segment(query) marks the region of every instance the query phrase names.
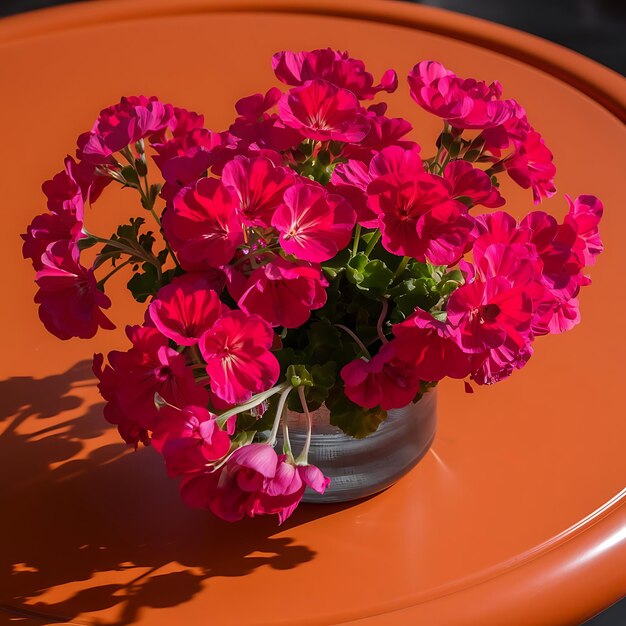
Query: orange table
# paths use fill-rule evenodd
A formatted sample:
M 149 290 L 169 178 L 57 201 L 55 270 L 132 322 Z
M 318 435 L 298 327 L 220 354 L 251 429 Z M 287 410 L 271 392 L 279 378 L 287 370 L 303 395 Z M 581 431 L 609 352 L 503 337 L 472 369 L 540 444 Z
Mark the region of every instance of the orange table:
M 359 1 L 266 1 L 140 0 L 86 3 L 0 21 L 2 240 L 3 281 L 0 380 L 0 618 L 30 616 L 33 625 L 57 620 L 86 624 L 253 624 L 466 625 L 495 626 L 576 624 L 619 598 L 626 590 L 626 472 L 624 402 L 626 215 L 623 204 L 625 131 L 619 119 L 626 101 L 625 81 L 605 68 L 545 41 L 466 17 L 410 5 Z M 503 81 L 506 95 L 519 99 L 556 154 L 560 194 L 597 193 L 607 206 L 602 233 L 607 248 L 593 272 L 594 285 L 582 295 L 583 325 L 564 336 L 541 339 L 529 367 L 502 384 L 465 396 L 461 383 L 444 384 L 440 391 L 440 427 L 432 450 L 410 475 L 379 496 L 347 506 L 302 506 L 283 528 L 266 518 L 230 525 L 184 507 L 153 450 L 127 451 L 103 417 L 87 359 L 92 352 L 126 346 L 121 330 L 101 334 L 91 342 L 61 342 L 46 334 L 37 319 L 32 270 L 20 257 L 18 234 L 44 205 L 39 183 L 58 171 L 77 134 L 90 126 L 99 109 L 125 94 L 146 93 L 205 113 L 209 127 L 223 129 L 232 117 L 235 99 L 273 84 L 269 58 L 276 49 L 347 48 L 377 75 L 392 65 L 404 75 L 418 59 L 436 58 L 461 74 Z M 99 233 L 132 209 L 130 193 L 108 193 L 88 215 L 88 223 Z M 433 139 L 439 125 L 411 103 L 403 78 L 400 91 L 389 98 L 392 111 L 414 121 L 417 139 Z M 113 317 L 119 328 L 140 316 L 140 308 L 129 303 L 119 279 L 113 294 Z M 530 194 L 504 183 L 510 210 L 519 214 L 531 209 Z M 565 201 L 558 195 L 545 206 L 560 217 L 565 211 Z

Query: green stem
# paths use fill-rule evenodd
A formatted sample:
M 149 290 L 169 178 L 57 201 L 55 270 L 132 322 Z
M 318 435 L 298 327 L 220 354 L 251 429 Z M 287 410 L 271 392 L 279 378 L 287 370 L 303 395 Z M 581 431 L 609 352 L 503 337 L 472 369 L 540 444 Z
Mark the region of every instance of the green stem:
M 312 420 L 306 400 L 303 386 L 299 386 L 298 389 L 298 393 L 307 421 L 307 435 L 303 449 L 296 460 L 296 464 L 301 465 L 306 465 L 308 462 L 308 454 L 309 452 L 312 434 Z
M 248 410 L 257 406 L 277 393 L 282 392 L 287 388 L 291 388 L 290 384 L 285 382 L 270 389 L 255 395 L 246 403 L 236 406 L 222 413 L 217 419 L 219 425 L 223 426 L 229 418 L 240 413 Z
M 278 404 L 275 418 L 272 429 L 268 438 L 267 443 L 268 445 L 273 446 L 275 445 L 276 441 L 279 424 L 280 424 L 282 419 L 288 396 L 294 388 L 290 385 L 281 393 Z
M 369 257 L 369 255 L 372 251 L 380 239 L 381 238 L 381 234 L 380 230 L 377 230 L 372 236 L 365 250 L 364 254 Z
M 362 228 L 360 224 L 357 224 L 355 231 L 354 240 L 352 250 L 352 257 L 356 256 L 356 255 L 358 251 L 358 247 Z
M 355 342 L 361 350 L 365 356 L 369 359 L 371 359 L 371 356 L 365 345 L 353 331 L 344 325 L 340 324 L 335 324 L 335 328 L 336 327 L 342 330 L 348 334 Z
M 411 257 L 405 255 L 399 264 L 395 272 L 393 277 L 392 282 L 394 281 L 402 274 L 406 267 Z
M 382 301 L 382 308 L 377 323 L 377 332 L 379 337 L 383 344 L 389 343 L 385 335 L 383 331 L 383 323 L 388 311 L 388 301 L 385 297 Z
M 131 259 L 127 259 L 127 260 L 117 266 L 100 280 L 99 280 L 97 284 L 99 288 L 102 288 L 108 279 L 111 277 L 124 267 L 131 263 Z
M 289 436 L 288 425 L 284 420 L 282 423 L 283 437 L 283 453 L 287 455 L 289 461 L 295 463 L 295 460 L 293 456 Z

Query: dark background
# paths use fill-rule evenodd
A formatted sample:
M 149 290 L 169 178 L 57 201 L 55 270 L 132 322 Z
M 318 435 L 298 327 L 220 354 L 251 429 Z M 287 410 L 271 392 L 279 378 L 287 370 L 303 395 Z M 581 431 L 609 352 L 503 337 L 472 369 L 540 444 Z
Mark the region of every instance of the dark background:
M 452 10 L 506 25 L 540 36 L 575 50 L 601 63 L 622 74 L 626 74 L 626 0 L 427 0 L 421 1 L 415 0 L 416 3 Z M 78 0 L 0 0 L 0 17 L 54 5 L 73 2 Z M 626 626 L 626 598 L 587 622 L 583 626 Z

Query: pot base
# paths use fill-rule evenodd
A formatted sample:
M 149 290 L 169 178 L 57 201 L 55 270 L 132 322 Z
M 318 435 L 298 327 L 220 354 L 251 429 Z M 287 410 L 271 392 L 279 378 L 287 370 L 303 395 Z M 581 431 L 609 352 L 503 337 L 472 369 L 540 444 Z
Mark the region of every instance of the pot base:
M 414 467 L 430 448 L 436 432 L 436 389 L 425 393 L 418 403 L 389 411 L 388 416 L 375 433 L 363 439 L 355 439 L 346 435 L 338 428 L 331 425 L 328 420 L 328 411 L 323 407 L 312 414 L 314 427 L 309 454 L 309 462 L 317 467 L 332 480 L 324 495 L 307 488 L 302 502 L 321 503 L 335 503 L 356 500 L 375 494 L 389 487 Z M 303 447 L 306 436 L 306 429 L 302 414 L 289 412 L 287 418 L 290 442 L 295 455 Z M 282 449 L 282 439 L 278 438 L 277 449 Z

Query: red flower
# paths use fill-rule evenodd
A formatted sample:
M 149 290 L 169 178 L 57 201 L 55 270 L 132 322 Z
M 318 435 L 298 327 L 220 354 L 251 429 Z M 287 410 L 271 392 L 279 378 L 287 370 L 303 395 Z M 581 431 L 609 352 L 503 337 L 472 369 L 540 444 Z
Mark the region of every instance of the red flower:
M 207 406 L 208 392 L 202 387 L 196 384 L 192 370 L 186 366 L 185 356 L 168 347 L 168 340 L 155 328 L 143 326 L 128 326 L 126 332 L 133 345 L 127 352 L 113 351 L 107 355 L 109 365 L 103 367 L 103 355 L 94 355 L 94 372 L 100 381 L 99 390 L 108 403 L 104 410 L 104 416 L 111 423 L 118 425 L 118 430 L 126 442 L 136 447 L 139 441 L 149 442 L 148 432 L 154 429 L 159 413 L 154 401 L 155 393 L 159 394 L 165 401 L 175 406 Z
M 294 88 L 282 96 L 279 102 L 279 116 L 286 125 L 298 130 L 306 137 L 320 141 L 332 140 L 350 142 L 360 141 L 369 132 L 369 121 L 360 111 L 359 102 L 353 93 L 323 80 L 307 81 L 303 86 Z
M 448 377 L 461 379 L 469 374 L 472 366 L 469 357 L 457 344 L 454 331 L 450 325 L 445 322 L 434 319 L 431 314 L 416 308 L 416 312 L 403 322 L 393 326 L 393 332 L 397 339 L 395 343 L 398 357 L 406 363 L 415 376 L 422 380 L 432 382 Z
M 209 277 L 201 274 L 186 274 L 176 278 L 168 285 L 160 289 L 156 297 L 149 306 L 149 314 L 154 324 L 161 333 L 178 344 L 188 346 L 197 344 L 201 335 L 213 325 L 220 315 L 227 307 L 221 303 L 217 289 L 221 290 L 223 281 L 218 278 L 213 280 Z
M 280 233 L 279 240 L 282 247 L 286 252 L 302 260 L 319 263 L 332 258 L 349 243 L 356 218 L 355 212 L 346 200 L 339 195 L 328 193 L 321 185 L 310 183 L 292 185 L 284 194 L 284 202 L 277 209 L 272 219 L 272 224 Z
M 93 272 L 80 265 L 78 248 L 71 241 L 60 241 L 50 245 L 41 258 L 41 269 L 37 272 L 36 279 L 39 289 L 35 297 L 35 302 L 40 304 L 39 315 L 47 330 L 61 339 L 68 339 L 72 337 L 89 338 L 93 337 L 99 328 L 114 329 L 114 325 L 101 310 L 110 308 L 110 299 L 98 288 Z
M 206 363 L 212 392 L 226 402 L 233 404 L 244 402 L 254 394 L 265 390 L 272 386 L 279 377 L 279 363 L 270 351 L 274 337 L 271 327 L 257 315 L 247 315 L 241 311 L 229 311 L 217 320 L 214 325 L 201 336 L 199 346 Z
M 153 436 L 151 441 L 154 448 L 164 456 L 169 476 L 177 476 L 204 470 L 208 462 L 217 460 L 225 456 L 230 448 L 230 439 L 227 432 L 220 429 L 215 416 L 204 407 L 190 406 L 180 409 L 167 405 L 159 409 L 158 417 L 155 423 Z
M 379 91 L 394 92 L 398 83 L 395 71 L 387 70 L 384 74 L 379 85 L 374 85 L 373 75 L 366 71 L 363 61 L 351 58 L 347 52 L 341 52 L 328 48 L 296 53 L 289 51 L 278 52 L 273 56 L 272 65 L 277 78 L 288 85 L 301 85 L 310 80 L 322 79 L 337 86 L 352 91 L 358 99 L 372 99 Z
M 220 181 L 214 178 L 203 178 L 190 187 L 179 193 L 174 199 L 172 207 L 164 212 L 163 227 L 165 234 L 185 269 L 192 271 L 225 265 L 232 259 L 238 246 L 243 242 L 243 232 L 235 208 L 235 203 L 230 193 Z
M 251 226 L 269 227 L 275 210 L 282 203 L 284 193 L 294 182 L 294 177 L 292 173 L 284 168 L 275 166 L 269 159 L 261 157 L 252 159 L 239 156 L 225 165 L 222 172 L 222 182 L 231 192 L 236 199 L 236 206 L 242 223 Z
M 326 302 L 326 287 L 328 283 L 323 277 L 320 269 L 309 264 L 302 264 L 291 263 L 277 256 L 270 262 L 252 272 L 248 279 L 246 289 L 238 300 L 239 307 L 250 314 L 257 314 L 272 326 L 283 326 L 287 328 L 297 328 L 309 319 L 311 311 L 322 307 Z
M 382 346 L 378 353 L 369 360 L 363 358 L 352 361 L 342 368 L 341 374 L 345 387 L 345 395 L 356 404 L 368 408 L 379 406 L 384 410 L 388 410 L 405 407 L 413 401 L 420 388 L 420 380 L 408 362 L 398 357 L 397 350 L 398 342 L 394 341 Z

